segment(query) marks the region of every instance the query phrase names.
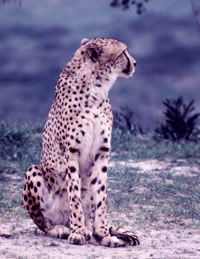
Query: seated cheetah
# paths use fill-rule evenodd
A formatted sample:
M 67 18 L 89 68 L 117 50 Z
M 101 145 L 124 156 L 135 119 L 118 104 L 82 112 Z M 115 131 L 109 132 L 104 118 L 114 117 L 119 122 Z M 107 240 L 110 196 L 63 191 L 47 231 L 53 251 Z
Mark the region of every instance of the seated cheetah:
M 68 239 L 71 244 L 83 244 L 93 236 L 102 246 L 117 247 L 127 245 L 135 245 L 139 244 L 138 238 L 130 232 L 120 228 L 108 227 L 106 217 L 106 186 L 108 162 L 112 124 L 112 112 L 108 97 L 108 91 L 118 77 L 130 77 L 135 70 L 136 62 L 127 51 L 127 47 L 124 43 L 111 39 L 97 38 L 93 40 L 83 39 L 80 47 L 75 53 L 72 59 L 63 69 L 56 84 L 54 101 L 48 116 L 43 135 L 43 142 L 40 165 L 32 165 L 26 173 L 23 197 L 25 207 L 35 224 L 43 231 L 51 236 Z

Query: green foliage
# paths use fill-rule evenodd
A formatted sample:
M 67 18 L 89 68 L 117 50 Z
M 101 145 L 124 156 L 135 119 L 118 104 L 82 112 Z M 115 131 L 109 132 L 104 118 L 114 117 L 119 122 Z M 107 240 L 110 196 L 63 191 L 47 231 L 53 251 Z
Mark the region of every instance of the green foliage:
M 19 169 L 24 169 L 28 167 L 31 163 L 35 163 L 39 162 L 39 157 L 41 149 L 41 126 L 37 125 L 33 127 L 29 125 L 9 124 L 1 120 L 0 125 L 0 167 L 4 166 L 9 168 L 14 166 Z
M 11 210 L 13 212 L 20 213 L 18 212 L 24 213 L 21 196 L 23 185 L 23 181 L 24 175 L 28 167 L 32 164 L 38 164 L 40 156 L 42 139 L 41 134 L 43 126 L 39 124 L 33 126 L 26 124 L 20 125 L 22 124 L 16 123 L 10 124 L 0 120 L 0 213 L 6 214 L 10 215 Z
M 186 105 L 181 97 L 176 98 L 178 99 L 171 100 L 167 99 L 163 102 L 164 106 L 165 104 L 166 110 L 164 113 L 165 117 L 165 124 L 161 124 L 160 127 L 155 128 L 155 131 L 160 137 L 165 139 L 169 139 L 173 141 L 179 141 L 183 139 L 188 141 L 189 140 L 197 140 L 198 134 L 199 136 L 200 131 L 197 127 L 197 121 L 200 114 L 200 113 L 193 113 L 194 109 L 195 109 L 194 104 L 194 100 L 191 101 Z
M 114 111 L 113 114 L 113 127 L 119 129 L 124 132 L 128 132 L 131 134 L 136 136 L 139 132 L 139 134 L 144 134 L 142 127 L 138 124 L 134 122 L 134 120 L 133 115 L 134 115 L 133 111 L 130 110 L 129 107 L 125 106 L 127 107 L 122 107 L 121 106 L 120 111 Z

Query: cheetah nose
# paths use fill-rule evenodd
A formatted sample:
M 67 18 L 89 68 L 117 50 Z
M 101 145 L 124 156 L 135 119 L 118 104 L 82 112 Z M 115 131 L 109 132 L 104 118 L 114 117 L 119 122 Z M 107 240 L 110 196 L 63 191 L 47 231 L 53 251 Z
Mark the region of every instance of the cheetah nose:
M 134 66 L 136 67 L 137 63 L 138 62 L 134 62 Z

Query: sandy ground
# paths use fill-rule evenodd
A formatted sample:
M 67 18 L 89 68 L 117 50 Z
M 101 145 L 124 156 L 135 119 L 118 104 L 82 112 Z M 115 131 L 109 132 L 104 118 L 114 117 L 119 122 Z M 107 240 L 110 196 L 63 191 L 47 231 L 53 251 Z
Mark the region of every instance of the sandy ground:
M 141 243 L 140 246 L 135 247 L 113 248 L 109 248 L 100 246 L 93 241 L 82 246 L 70 245 L 67 241 L 53 238 L 46 236 L 36 228 L 30 219 L 20 217 L 17 219 L 19 220 L 13 219 L 12 220 L 0 217 L 0 259 L 16 258 L 20 259 L 31 258 L 43 259 L 48 258 L 82 258 L 122 258 L 145 259 L 200 259 L 200 228 L 190 227 L 192 228 L 186 227 L 180 224 L 170 224 L 168 228 L 164 227 L 151 225 L 147 227 L 143 226 L 140 230 L 137 225 L 136 233 L 139 237 Z M 168 164 L 152 160 L 141 163 L 132 163 L 133 167 L 141 168 L 143 170 L 153 170 L 165 168 Z M 113 217 L 120 217 L 116 211 Z M 185 168 L 185 174 L 189 171 Z M 177 167 L 177 174 L 179 171 Z
M 38 230 L 35 227 L 29 219 L 13 223 L 12 222 L 3 224 L 0 225 L 0 259 L 15 258 L 92 258 L 131 258 L 146 259 L 150 258 L 157 259 L 179 259 L 200 259 L 200 229 L 190 229 L 179 226 L 166 230 L 147 229 L 137 232 L 141 242 L 140 246 L 135 247 L 113 248 L 102 247 L 93 242 L 80 246 L 70 245 L 67 241 L 48 237 Z

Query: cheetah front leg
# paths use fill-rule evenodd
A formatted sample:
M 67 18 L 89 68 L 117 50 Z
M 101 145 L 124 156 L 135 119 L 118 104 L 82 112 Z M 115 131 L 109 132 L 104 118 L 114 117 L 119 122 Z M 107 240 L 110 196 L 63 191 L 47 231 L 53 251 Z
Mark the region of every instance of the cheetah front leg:
M 91 182 L 92 198 L 91 196 L 92 204 L 92 209 L 94 216 L 94 228 L 93 235 L 96 240 L 102 245 L 112 247 L 117 247 L 129 245 L 136 245 L 140 243 L 137 237 L 129 231 L 126 230 L 120 227 L 116 228 L 112 227 L 108 228 L 106 216 L 106 199 L 107 195 L 106 190 L 107 175 L 108 161 L 108 157 L 109 147 L 102 147 L 100 151 L 96 156 L 96 161 L 93 168 L 92 173 L 93 178 L 92 178 Z
M 85 241 L 90 239 L 91 238 L 91 234 L 87 228 L 85 226 L 85 222 L 83 210 L 81 202 L 81 181 L 79 172 L 78 153 L 79 152 L 77 152 L 70 155 L 68 169 L 67 168 L 66 180 L 67 184 L 68 192 L 70 207 L 70 231 L 71 231 L 68 239 L 71 244 L 76 244 L 80 245 L 85 243 Z
M 93 235 L 94 237 L 101 245 L 113 247 L 123 246 L 124 242 L 116 237 L 117 236 L 111 236 L 109 230 L 109 228 L 107 224 L 106 211 L 106 200 L 107 196 L 106 189 L 108 160 L 109 148 L 111 147 L 106 146 L 102 146 L 99 151 L 96 155 L 95 157 L 95 161 L 94 165 L 92 169 L 91 180 L 91 197 L 92 205 L 91 203 L 93 213 L 94 223 Z

